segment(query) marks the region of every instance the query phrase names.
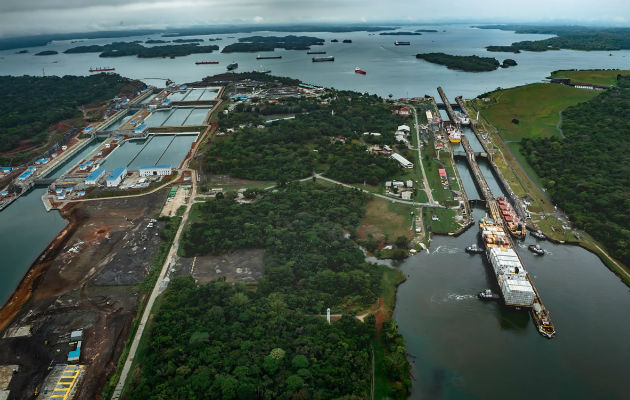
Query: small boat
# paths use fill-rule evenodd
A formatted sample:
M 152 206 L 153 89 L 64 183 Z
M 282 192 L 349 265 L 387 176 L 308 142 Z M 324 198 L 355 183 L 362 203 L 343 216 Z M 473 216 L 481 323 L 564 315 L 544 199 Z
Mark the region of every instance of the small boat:
M 99 72 L 115 71 L 115 68 L 105 67 L 99 67 L 95 68 L 90 68 L 89 71 L 90 73 Z
M 199 61 L 195 62 L 196 65 L 200 65 L 213 64 L 219 64 L 219 62 L 217 61 Z
M 366 71 L 365 71 L 358 67 L 355 68 L 355 73 L 362 74 L 362 75 L 366 75 Z
M 539 230 L 535 231 L 530 231 L 530 235 L 536 238 L 537 239 L 541 240 L 545 240 L 547 238 L 546 235 Z
M 395 41 L 395 46 L 408 45 L 410 45 L 410 42 L 408 41 Z
M 486 289 L 478 294 L 478 298 L 482 300 L 498 300 L 500 299 L 500 295 L 493 293 L 490 289 Z
M 528 250 L 529 250 L 534 253 L 541 256 L 545 254 L 545 251 L 537 244 L 533 244 L 528 246 Z
M 484 250 L 476 244 L 473 244 L 465 248 L 466 253 L 477 254 L 483 253 Z

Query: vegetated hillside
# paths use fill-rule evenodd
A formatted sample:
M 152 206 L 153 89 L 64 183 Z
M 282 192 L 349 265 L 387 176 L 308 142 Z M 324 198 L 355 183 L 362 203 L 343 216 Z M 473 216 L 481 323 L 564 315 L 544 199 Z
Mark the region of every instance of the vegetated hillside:
M 21 76 L 23 77 L 0 76 L 0 85 L 2 92 L 3 105 L 0 109 L 0 152 L 8 151 L 17 147 L 21 141 L 27 140 L 30 146 L 45 143 L 48 138 L 48 128 L 59 121 L 83 116 L 77 107 L 103 101 L 113 98 L 124 90 L 130 95 L 145 87 L 143 83 L 113 74 L 98 74 L 84 77 L 79 76 L 47 77 Z
M 509 52 L 513 52 L 517 53 L 521 50 L 534 51 L 542 51 L 563 49 L 582 50 L 590 51 L 591 50 L 615 50 L 630 49 L 630 28 L 603 28 L 572 26 L 539 26 L 517 25 L 490 25 L 486 26 L 478 26 L 478 28 L 485 29 L 497 29 L 515 31 L 516 33 L 553 34 L 558 36 L 552 38 L 534 41 L 524 41 L 512 43 L 510 46 L 490 46 L 486 47 L 488 51 Z
M 628 114 L 630 103 L 630 77 L 620 77 L 617 86 L 586 102 L 570 107 L 563 112 L 563 131 L 566 138 L 523 139 L 521 148 L 537 174 L 545 179 L 548 192 L 569 215 L 577 227 L 582 228 L 604 245 L 616 259 L 628 264 L 630 257 L 629 229 L 630 225 L 630 190 L 627 185 L 630 180 L 630 143 L 628 136 L 630 125 Z
M 239 42 L 227 45 L 223 48 L 222 53 L 249 52 L 268 51 L 272 51 L 276 48 L 280 48 L 288 50 L 309 50 L 311 45 L 323 45 L 326 40 L 317 37 L 288 35 L 283 37 L 271 36 L 255 36 L 240 38 Z
M 617 81 L 618 75 L 622 75 L 626 76 L 630 75 L 630 70 L 606 69 L 594 69 L 590 70 L 556 70 L 551 73 L 550 78 L 570 78 L 572 83 L 588 83 L 600 85 L 614 85 Z
M 240 104 L 226 117 L 221 116 L 218 123 L 221 129 L 236 128 L 236 132 L 223 139 L 216 141 L 206 154 L 204 166 L 211 174 L 229 174 L 235 177 L 247 179 L 284 181 L 306 177 L 316 170 L 324 170 L 328 176 L 349 183 L 379 183 L 399 170 L 396 162 L 384 156 L 379 156 L 368 153 L 364 145 L 350 144 L 351 140 L 363 138 L 369 142 L 393 145 L 395 128 L 404 122 L 404 118 L 392 113 L 391 107 L 385 104 L 377 97 L 350 92 L 335 92 L 335 99 L 327 105 L 311 99 L 283 99 L 283 104 L 271 104 L 260 101 L 253 104 Z M 282 121 L 270 124 L 263 124 L 262 115 L 299 113 L 294 120 Z M 332 136 L 344 136 L 346 144 L 331 141 Z M 381 136 L 364 136 L 362 132 L 380 132 Z
M 422 34 L 418 31 L 413 32 L 403 31 L 399 31 L 397 32 L 385 32 L 379 33 L 379 35 L 386 36 L 418 36 Z
M 385 267 L 365 263 L 363 252 L 350 240 L 344 237 L 344 230 L 355 230 L 364 212 L 366 197 L 361 191 L 308 183 L 293 183 L 276 191 L 260 193 L 249 191 L 246 196 L 258 199 L 250 204 L 238 204 L 227 196 L 195 205 L 196 221 L 186 228 L 180 246 L 185 255 L 217 254 L 241 248 L 265 248 L 264 277 L 251 292 L 243 285 L 231 285 L 218 281 L 197 288 L 190 278 L 175 280 L 166 293 L 150 332 L 150 341 L 138 358 L 142 368 L 139 382 L 132 383 L 131 399 L 143 399 L 153 397 L 199 399 L 267 398 L 272 399 L 309 398 L 369 398 L 371 373 L 370 341 L 375 338 L 374 317 L 367 317 L 364 324 L 354 317 L 347 317 L 328 325 L 324 317 L 327 306 L 335 313 L 357 307 L 361 309 L 375 302 L 380 292 Z M 385 368 L 391 387 L 390 395 L 394 398 L 405 398 L 409 384 L 409 365 L 405 357 L 404 342 L 393 323 L 383 327 L 382 341 L 385 346 Z
M 192 54 L 205 53 L 211 53 L 220 48 L 215 45 L 201 46 L 197 43 L 193 43 L 176 45 L 169 45 L 146 47 L 136 42 L 116 42 L 106 45 L 97 45 L 79 46 L 69 49 L 64 52 L 68 54 L 100 52 L 99 57 L 109 57 L 136 56 L 140 58 L 169 57 L 175 57 L 184 56 Z
M 456 56 L 443 53 L 426 53 L 422 54 L 416 54 L 416 59 L 423 59 L 429 62 L 446 66 L 450 69 L 455 69 L 470 72 L 479 72 L 496 70 L 500 65 L 499 61 L 495 58 L 487 57 L 480 57 L 475 55 L 471 56 Z

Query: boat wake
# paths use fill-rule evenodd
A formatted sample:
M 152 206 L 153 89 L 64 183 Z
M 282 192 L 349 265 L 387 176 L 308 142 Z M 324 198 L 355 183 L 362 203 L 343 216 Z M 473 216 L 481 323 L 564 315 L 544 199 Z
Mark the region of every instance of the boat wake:
M 434 303 L 448 303 L 465 301 L 473 299 L 476 299 L 476 296 L 471 294 L 461 294 L 451 293 L 446 296 L 447 297 L 437 298 L 434 296 L 431 297 L 431 302 Z
M 430 254 L 437 254 L 435 253 L 442 254 L 455 254 L 461 252 L 461 249 L 460 249 L 453 247 L 443 246 L 439 246 Z

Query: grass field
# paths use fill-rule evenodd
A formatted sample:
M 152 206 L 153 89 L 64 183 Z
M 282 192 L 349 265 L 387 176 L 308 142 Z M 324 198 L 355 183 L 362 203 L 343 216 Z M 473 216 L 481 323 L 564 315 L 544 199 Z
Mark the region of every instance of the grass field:
M 441 234 L 447 234 L 455 231 L 461 226 L 455 221 L 456 211 L 451 209 L 435 208 L 423 208 L 423 222 L 424 222 L 426 231 Z M 440 219 L 436 221 L 432 220 L 432 216 L 436 215 Z
M 405 236 L 411 238 L 413 233 L 410 228 L 412 223 L 412 211 L 416 212 L 417 208 L 412 206 L 400 203 L 396 203 L 380 198 L 373 198 L 366 204 L 366 214 L 357 231 L 360 238 L 365 239 L 370 234 L 377 239 L 385 239 L 389 242 L 393 242 L 398 236 Z
M 559 112 L 570 106 L 586 101 L 599 94 L 596 90 L 577 89 L 563 85 L 536 83 L 504 90 L 491 94 L 489 103 L 478 102 L 478 108 L 481 112 L 499 131 L 504 140 L 519 140 L 526 137 L 530 138 L 537 137 L 549 137 L 561 134 L 556 127 L 559 121 Z M 512 119 L 517 119 L 519 124 L 512 123 Z
M 625 75 L 630 75 L 630 70 L 561 70 L 559 71 L 554 71 L 551 75 L 552 78 L 570 78 L 572 82 L 589 83 L 600 85 L 611 85 L 615 83 L 618 74 Z

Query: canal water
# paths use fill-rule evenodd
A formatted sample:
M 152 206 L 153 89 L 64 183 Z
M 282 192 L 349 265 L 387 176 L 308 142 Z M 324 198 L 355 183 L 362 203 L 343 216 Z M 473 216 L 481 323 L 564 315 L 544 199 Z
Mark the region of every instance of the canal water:
M 164 110 L 159 110 L 153 111 L 145 121 L 145 122 L 149 128 L 163 126 L 187 126 L 198 125 L 202 123 L 210 110 L 210 107 L 198 107 L 194 108 L 186 107 L 175 107 L 175 108 Z
M 109 155 L 101 165 L 106 171 L 110 171 L 122 166 L 126 166 L 130 170 L 135 170 L 142 166 L 165 165 L 170 165 L 176 168 L 180 165 L 196 139 L 197 135 L 149 135 L 148 139 L 126 141 Z
M 332 33 L 328 32 L 264 32 L 265 35 L 285 36 L 289 34 L 313 36 L 325 39 L 325 45 L 314 47 L 336 58 L 334 62 L 312 63 L 312 56 L 303 51 L 276 50 L 273 54 L 282 55 L 282 59 L 256 60 L 257 53 L 226 53 L 198 54 L 174 58 L 142 58 L 132 57 L 100 58 L 98 53 L 62 54 L 64 50 L 78 45 L 69 41 L 55 41 L 46 46 L 31 48 L 27 54 L 15 54 L 19 49 L 0 51 L 0 70 L 7 75 L 41 75 L 44 68 L 46 75 L 88 75 L 88 68 L 95 66 L 112 66 L 123 76 L 139 79 L 157 86 L 163 86 L 165 81 L 151 78 L 169 78 L 178 83 L 198 81 L 207 76 L 226 72 L 226 65 L 234 61 L 239 64 L 237 73 L 265 68 L 280 76 L 288 76 L 318 85 L 398 97 L 431 95 L 437 97 L 436 87 L 441 85 L 451 100 L 458 94 L 469 98 L 500 87 L 509 87 L 540 81 L 557 69 L 628 68 L 630 51 L 593 51 L 587 52 L 568 50 L 542 52 L 502 53 L 488 53 L 484 47 L 490 45 L 508 45 L 516 41 L 545 39 L 551 36 L 534 34 L 517 34 L 513 32 L 472 28 L 469 24 L 406 26 L 400 30 L 435 29 L 440 31 L 407 38 L 411 46 L 394 46 L 397 36 L 382 36 L 365 32 Z M 501 61 L 509 57 L 517 61 L 518 66 L 489 72 L 473 73 L 453 70 L 415 58 L 415 53 L 440 52 L 457 55 L 474 55 L 495 57 Z M 223 39 L 212 43 L 222 48 L 244 37 L 259 33 L 196 35 L 190 37 Z M 159 39 L 159 34 L 112 39 L 84 39 L 80 45 L 107 44 L 116 41 Z M 57 50 L 59 54 L 51 56 L 32 56 L 41 50 Z M 218 61 L 219 65 L 195 65 L 196 61 Z M 356 66 L 368 71 L 366 75 L 353 73 Z M 340 42 L 344 39 L 351 39 L 354 43 L 346 44 Z M 339 39 L 340 43 L 330 43 L 333 38 Z
M 57 211 L 46 212 L 41 199 L 42 195 L 46 192 L 46 188 L 36 188 L 21 197 L 0 213 L 0 274 L 2 278 L 0 282 L 0 304 L 4 304 L 8 299 L 34 261 L 64 227 L 67 223 Z M 97 147 L 98 143 L 94 141 L 55 170 L 45 177 L 58 177 L 86 156 Z

